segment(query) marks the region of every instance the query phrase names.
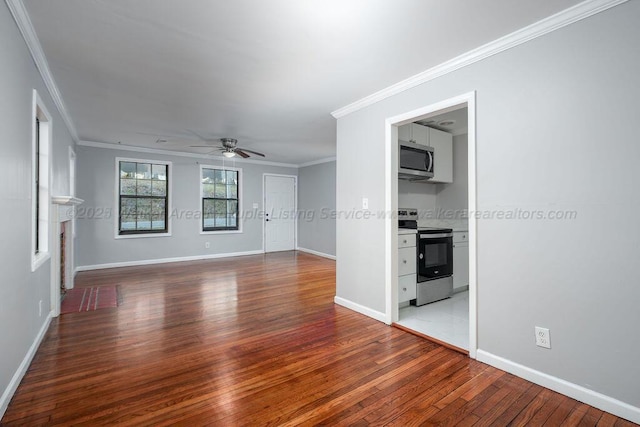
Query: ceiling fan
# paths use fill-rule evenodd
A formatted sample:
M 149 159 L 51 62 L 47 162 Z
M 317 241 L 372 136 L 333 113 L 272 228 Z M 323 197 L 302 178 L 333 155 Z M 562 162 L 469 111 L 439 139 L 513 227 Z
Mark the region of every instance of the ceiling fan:
M 243 158 L 247 158 L 251 156 L 247 153 L 250 153 L 258 156 L 265 157 L 265 155 L 261 153 L 251 150 L 239 147 L 237 147 L 237 140 L 233 138 L 219 138 L 222 145 L 219 149 L 222 153 L 223 156 L 230 158 L 235 156 L 236 154 Z M 193 147 L 203 147 L 212 148 L 212 145 L 200 145 L 196 146 L 190 146 Z

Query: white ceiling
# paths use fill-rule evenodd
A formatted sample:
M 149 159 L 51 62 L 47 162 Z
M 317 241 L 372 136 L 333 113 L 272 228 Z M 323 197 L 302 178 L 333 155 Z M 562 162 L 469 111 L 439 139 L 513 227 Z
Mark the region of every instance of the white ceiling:
M 239 146 L 267 154 L 266 160 L 298 164 L 335 156 L 335 121 L 329 112 L 578 3 L 579 0 L 237 0 L 23 0 L 50 67 L 81 140 L 130 145 L 204 154 L 212 150 L 188 147 L 201 144 L 196 134 L 208 138 L 237 137 Z

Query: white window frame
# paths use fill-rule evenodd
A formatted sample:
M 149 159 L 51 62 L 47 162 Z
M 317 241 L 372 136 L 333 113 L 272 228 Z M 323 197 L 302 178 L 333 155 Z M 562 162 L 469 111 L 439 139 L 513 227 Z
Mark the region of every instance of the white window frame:
M 76 154 L 73 148 L 70 146 L 68 147 L 69 161 L 69 195 L 76 198 L 76 190 L 77 158 Z M 74 211 L 71 220 L 72 238 L 76 238 L 76 217 L 75 206 Z
M 206 165 L 200 164 L 199 173 L 199 191 L 198 204 L 199 202 L 198 212 L 200 212 L 200 219 L 198 223 L 199 231 L 201 235 L 232 234 L 236 234 L 243 233 L 243 203 L 242 199 L 243 193 L 242 188 L 244 184 L 243 172 L 242 168 L 231 167 L 222 165 Z M 202 176 L 203 178 L 203 169 L 212 169 L 236 171 L 238 174 L 239 185 L 238 186 L 238 230 L 223 230 L 203 231 L 203 221 L 204 213 L 202 209 L 203 193 Z
M 50 246 L 51 240 L 50 236 L 51 200 L 50 188 L 51 176 L 52 118 L 38 94 L 34 88 L 32 100 L 32 182 L 31 190 L 32 210 L 31 271 L 35 271 L 45 263 L 51 256 Z M 38 173 L 39 190 L 36 187 L 36 179 Z M 36 119 L 39 119 L 39 129 L 36 129 Z M 39 150 L 39 159 L 36 159 L 36 154 Z M 39 200 L 36 202 L 36 194 L 39 194 Z M 36 236 L 38 243 L 38 250 L 36 250 Z M 39 165 L 39 171 L 36 171 L 36 165 Z
M 171 219 L 172 215 L 172 201 L 173 193 L 172 189 L 173 173 L 172 161 L 160 160 L 115 157 L 115 176 L 114 225 L 114 233 L 115 239 L 128 239 L 145 238 L 170 237 L 172 229 Z M 168 193 L 166 211 L 167 209 L 167 232 L 163 233 L 151 233 L 129 234 L 121 235 L 119 231 L 120 203 L 120 162 L 128 162 L 162 164 L 167 165 L 167 189 Z

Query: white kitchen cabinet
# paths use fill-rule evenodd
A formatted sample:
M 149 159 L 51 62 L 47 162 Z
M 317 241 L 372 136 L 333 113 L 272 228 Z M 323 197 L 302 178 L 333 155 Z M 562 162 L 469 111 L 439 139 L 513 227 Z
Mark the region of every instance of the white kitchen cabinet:
M 415 247 L 400 248 L 398 251 L 398 271 L 400 276 L 416 273 L 416 251 Z
M 416 243 L 416 233 L 398 233 L 398 303 L 404 303 L 416 298 L 417 286 L 417 266 Z
M 429 146 L 429 128 L 425 126 L 413 123 L 409 123 L 398 128 L 398 139 L 401 141 L 411 142 Z
M 434 177 L 427 182 L 438 183 L 453 183 L 453 138 L 451 134 L 432 128 L 425 128 L 429 130 L 429 144 L 434 150 Z
M 412 275 L 400 276 L 398 282 L 398 303 L 407 302 L 413 299 L 416 299 L 417 292 L 416 275 L 414 274 Z
M 453 232 L 453 286 L 454 292 L 457 290 L 461 290 L 469 286 L 469 253 L 468 232 L 464 231 L 465 232 Z
M 414 233 L 410 234 L 399 234 L 398 237 L 398 248 L 404 248 L 411 247 L 413 248 L 415 253 L 416 241 L 416 235 L 417 234 Z

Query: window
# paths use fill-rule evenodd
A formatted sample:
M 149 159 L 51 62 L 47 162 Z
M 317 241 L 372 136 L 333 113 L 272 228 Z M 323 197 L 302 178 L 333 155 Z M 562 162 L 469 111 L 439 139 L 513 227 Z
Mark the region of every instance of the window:
M 241 231 L 239 214 L 240 204 L 240 189 L 241 169 L 229 168 L 221 168 L 213 166 L 201 166 L 201 187 L 202 209 L 202 232 Z
M 169 200 L 169 179 L 170 163 L 166 162 L 124 159 L 116 159 L 118 171 L 118 202 L 119 206 L 118 225 L 118 236 L 137 235 L 167 235 L 169 231 L 168 222 Z
M 51 127 L 51 117 L 36 91 L 33 91 L 32 152 L 32 270 L 33 272 L 50 257 L 49 248 L 49 231 L 50 197 L 49 185 L 50 181 L 50 150 L 52 134 Z

